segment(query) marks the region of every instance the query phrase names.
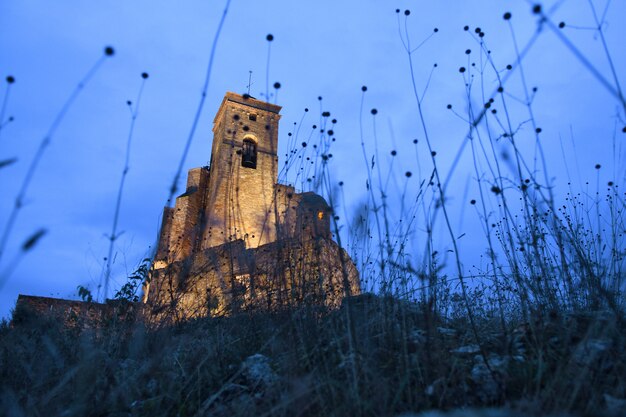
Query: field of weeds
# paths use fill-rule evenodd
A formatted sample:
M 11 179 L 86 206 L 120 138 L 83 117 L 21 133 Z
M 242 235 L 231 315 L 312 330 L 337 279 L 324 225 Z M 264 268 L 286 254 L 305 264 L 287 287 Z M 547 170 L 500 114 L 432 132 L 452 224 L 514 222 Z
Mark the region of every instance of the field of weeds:
M 624 323 L 608 310 L 577 312 L 552 311 L 529 322 L 510 320 L 503 330 L 496 315 L 484 310 L 474 321 L 481 341 L 477 345 L 471 325 L 462 312 L 454 319 L 442 317 L 432 306 L 365 294 L 347 299 L 340 310 L 328 311 L 313 307 L 287 311 L 243 314 L 230 317 L 201 319 L 170 327 L 150 328 L 140 323 L 111 320 L 98 330 L 62 327 L 56 320 L 34 316 L 25 311 L 17 314 L 11 327 L 5 323 L 0 330 L 0 373 L 3 415 L 126 415 L 289 416 L 344 415 L 391 416 L 427 410 L 484 409 L 476 415 L 491 415 L 497 407 L 503 415 L 543 415 L 620 416 L 626 412 L 624 373 L 626 367 Z
M 417 127 L 402 148 L 390 147 L 394 133 L 381 134 L 381 113 L 367 85 L 359 86 L 357 108 L 346 133 L 319 96 L 319 117 L 311 129 L 296 122 L 282 139 L 280 181 L 324 195 L 333 211 L 331 226 L 334 238 L 350 255 L 360 273 L 363 294 L 347 298 L 338 310 L 304 306 L 276 311 L 254 311 L 164 325 L 123 315 L 110 317 L 95 327 L 77 317 L 69 327 L 65 318 L 18 310 L 0 326 L 0 414 L 12 416 L 140 416 L 373 416 L 428 415 L 613 416 L 626 416 L 626 347 L 624 289 L 626 274 L 626 203 L 623 141 L 626 133 L 626 103 L 619 65 L 623 52 L 606 42 L 608 2 L 602 11 L 589 0 L 588 27 L 578 27 L 557 19 L 560 1 L 550 8 L 529 4 L 536 27 L 521 40 L 510 11 L 502 14 L 502 35 L 511 41 L 506 60 L 489 49 L 490 35 L 477 26 L 457 28 L 472 46 L 460 52 L 465 63 L 454 68 L 462 98 L 436 109 L 431 101 L 438 65 L 419 55 L 440 30 L 417 25 L 410 10 L 394 10 L 409 83 L 406 117 Z M 553 109 L 537 104 L 541 93 L 530 78 L 548 70 L 532 66 L 527 55 L 548 33 L 611 104 L 614 113 L 596 121 L 609 136 L 584 138 L 608 150 L 612 158 L 581 170 L 575 158 L 575 134 L 565 140 L 559 132 L 546 132 L 543 123 Z M 107 47 L 59 109 L 18 178 L 10 182 L 16 194 L 13 204 L 4 206 L 0 239 L 0 291 L 48 235 L 47 228 L 36 223 L 17 245 L 15 235 L 34 181 L 46 173 L 40 164 L 77 99 L 107 60 L 115 58 L 115 48 Z M 139 102 L 149 76 L 144 71 L 136 101 L 127 101 L 131 121 L 111 203 L 111 225 L 106 235 L 98 283 L 90 289 L 79 285 L 78 296 L 90 304 L 114 294 L 121 302 L 138 303 L 143 280 L 151 276 L 149 256 L 125 282 L 114 286 L 115 262 L 123 230 L 119 219 L 131 197 L 125 194 Z M 167 205 L 177 194 L 205 101 L 220 35 L 231 1 L 227 1 L 216 24 L 202 91 L 183 150 L 167 192 Z M 332 164 L 339 159 L 336 138 L 351 135 L 350 155 L 344 153 L 344 175 L 358 177 L 361 189 L 351 188 L 337 177 Z M 13 118 L 4 118 L 16 77 L 7 74 L 0 120 L 3 140 L 9 136 Z M 441 131 L 441 112 L 462 123 L 463 137 L 453 143 Z M 592 55 L 585 52 L 574 40 L 583 31 L 598 41 Z M 14 171 L 18 158 L 1 156 L 0 174 Z M 265 98 L 276 101 L 281 84 L 276 81 L 272 91 L 266 74 Z M 587 87 L 563 81 L 561 94 Z M 265 37 L 269 73 L 273 34 Z M 465 190 L 456 176 L 465 160 Z M 469 212 L 474 219 L 473 226 L 462 226 Z M 597 104 L 579 100 L 591 112 Z

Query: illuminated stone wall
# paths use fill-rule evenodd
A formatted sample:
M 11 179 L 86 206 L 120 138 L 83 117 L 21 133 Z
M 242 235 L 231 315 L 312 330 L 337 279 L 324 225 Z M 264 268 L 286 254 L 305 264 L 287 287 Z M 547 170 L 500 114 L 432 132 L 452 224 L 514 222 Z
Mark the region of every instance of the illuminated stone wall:
M 175 206 L 164 210 L 163 223 L 147 299 L 157 312 L 175 318 L 225 314 L 240 309 L 279 306 L 305 302 L 336 306 L 344 295 L 353 295 L 359 292 L 358 274 L 350 258 L 332 239 L 330 228 L 330 209 L 323 197 L 311 192 L 297 194 L 292 186 L 277 184 L 278 160 L 277 153 L 279 106 L 231 93 L 227 93 L 214 120 L 211 166 L 189 170 L 186 192 L 177 198 Z M 256 151 L 255 165 L 246 156 L 245 140 L 253 144 Z
M 176 198 L 176 202 L 173 208 L 166 207 L 164 211 L 162 227 L 157 252 L 156 267 L 163 266 L 170 262 L 184 259 L 192 254 L 195 248 L 196 242 L 203 230 L 202 214 L 204 210 L 206 197 L 206 190 L 210 171 L 204 167 L 191 169 L 188 174 L 187 187 L 185 193 Z
M 358 272 L 346 252 L 329 238 L 281 240 L 246 250 L 243 240 L 239 240 L 205 250 L 186 260 L 173 263 L 155 272 L 149 295 L 151 313 L 160 321 L 178 321 L 196 317 L 228 315 L 245 310 L 271 310 L 299 305 L 322 305 L 332 308 L 339 307 L 344 296 L 360 294 Z
M 87 302 L 46 297 L 21 295 L 19 294 L 12 320 L 12 325 L 20 325 L 32 319 L 44 318 L 55 321 L 68 328 L 93 329 L 115 326 L 131 323 L 143 316 L 144 305 L 120 300 L 109 300 L 105 303 Z
M 278 164 L 277 150 L 278 142 L 278 124 L 280 107 L 250 98 L 245 99 L 233 93 L 227 93 L 215 118 L 213 131 L 214 135 L 211 159 L 211 167 L 206 209 L 206 225 L 200 247 L 207 248 L 238 239 L 243 239 L 248 247 L 255 247 L 276 240 L 276 225 L 279 214 L 275 205 Z M 255 142 L 257 151 L 256 168 L 242 167 L 242 157 L 243 143 L 245 139 Z

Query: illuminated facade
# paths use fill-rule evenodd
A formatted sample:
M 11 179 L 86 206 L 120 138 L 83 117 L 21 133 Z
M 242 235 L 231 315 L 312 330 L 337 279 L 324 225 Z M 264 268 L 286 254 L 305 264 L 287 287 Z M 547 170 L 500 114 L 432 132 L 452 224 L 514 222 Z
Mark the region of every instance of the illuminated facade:
M 330 229 L 330 209 L 323 197 L 311 192 L 299 193 L 291 186 L 278 184 L 278 134 L 280 106 L 232 93 L 227 93 L 214 120 L 212 149 L 210 166 L 189 170 L 186 192 L 177 198 L 174 207 L 166 207 L 151 281 L 145 290 L 146 300 L 156 313 L 170 315 L 179 319 L 200 316 L 226 314 L 249 308 L 271 308 L 308 302 L 336 307 L 344 296 L 360 293 L 358 273 L 347 253 L 333 241 Z

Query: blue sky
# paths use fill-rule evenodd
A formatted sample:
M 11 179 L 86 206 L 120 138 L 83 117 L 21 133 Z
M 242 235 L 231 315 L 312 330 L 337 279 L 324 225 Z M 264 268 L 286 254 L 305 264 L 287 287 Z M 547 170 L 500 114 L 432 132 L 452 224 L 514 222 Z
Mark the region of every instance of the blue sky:
M 115 46 L 116 55 L 104 62 L 66 114 L 41 161 L 0 264 L 0 315 L 6 316 L 20 293 L 74 299 L 78 284 L 95 290 L 100 279 L 124 157 L 130 119 L 126 100 L 135 100 L 143 72 L 149 72 L 137 118 L 120 221 L 123 234 L 117 241 L 113 281 L 119 285 L 155 242 L 163 207 L 199 100 L 211 46 L 226 1 L 81 1 L 7 0 L 0 2 L 0 76 L 14 75 L 4 118 L 15 117 L 0 130 L 0 160 L 17 157 L 17 163 L 0 170 L 0 228 L 4 227 L 15 197 L 35 150 L 71 91 L 100 56 L 105 45 Z M 463 117 L 467 109 L 466 82 L 476 86 L 471 99 L 479 97 L 479 74 L 470 63 L 480 64 L 480 43 L 474 29 L 479 26 L 486 35 L 482 38 L 501 76 L 517 57 L 508 23 L 501 18 L 506 11 L 512 13 L 511 25 L 520 48 L 527 43 L 537 28 L 538 16 L 531 13 L 532 3 L 517 0 L 359 1 L 268 1 L 232 0 L 218 44 L 205 106 L 186 162 L 185 169 L 208 164 L 213 117 L 226 91 L 245 92 L 252 71 L 251 95 L 264 98 L 268 47 L 266 34 L 273 33 L 268 79 L 283 86 L 272 100 L 283 106 L 280 136 L 282 157 L 294 122 L 299 123 L 308 107 L 301 131 L 309 133 L 318 121 L 320 108 L 338 120 L 330 170 L 333 183 L 344 182 L 345 204 L 338 212 L 351 214 L 366 197 L 366 171 L 360 143 L 361 86 L 366 85 L 362 119 L 364 141 L 370 157 L 376 150 L 384 173 L 393 160 L 392 188 L 400 195 L 406 184 L 409 194 L 416 191 L 419 178 L 429 175 L 432 168 L 426 149 L 411 82 L 408 62 L 398 30 L 398 16 L 404 31 L 404 9 L 412 10 L 406 21 L 413 46 L 433 35 L 413 56 L 415 79 L 422 97 L 424 113 L 441 172 L 446 175 L 468 129 Z M 527 85 L 538 87 L 532 105 L 549 165 L 549 178 L 557 194 L 564 195 L 569 181 L 585 189 L 587 182 L 624 181 L 624 109 L 556 35 L 546 26 L 522 62 Z M 484 248 L 476 215 L 466 202 L 478 194 L 471 156 L 466 148 L 451 179 L 448 197 L 456 235 L 467 234 L 459 241 L 467 268 L 477 263 Z M 597 32 L 589 29 L 595 22 L 587 1 L 545 1 L 543 9 L 554 23 L 567 23 L 561 31 L 607 80 L 614 82 Z M 603 28 L 621 84 L 625 85 L 626 2 L 613 1 L 607 10 Z M 520 147 L 532 162 L 535 149 L 526 107 L 515 100 L 524 97 L 519 69 L 513 70 L 507 82 L 511 117 L 520 128 Z M 49 231 L 26 256 L 20 256 L 21 243 L 40 227 Z M 497 78 L 487 70 L 483 81 L 488 94 L 497 87 Z M 419 226 L 412 237 L 416 252 L 424 248 Z M 602 15 L 607 1 L 592 1 Z M 8 86 L 3 80 L 0 97 L 4 97 Z M 374 127 L 370 109 L 377 108 Z M 416 173 L 408 181 L 403 172 Z M 444 237 L 439 244 L 445 248 L 449 244 Z M 446 108 L 449 103 L 461 118 Z M 461 75 L 460 66 L 470 69 Z

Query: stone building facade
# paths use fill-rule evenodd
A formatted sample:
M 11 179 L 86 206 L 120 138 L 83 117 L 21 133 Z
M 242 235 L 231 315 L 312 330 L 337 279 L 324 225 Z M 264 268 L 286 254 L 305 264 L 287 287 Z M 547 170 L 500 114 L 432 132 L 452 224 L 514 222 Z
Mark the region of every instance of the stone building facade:
M 166 207 L 150 283 L 144 289 L 145 300 L 154 313 L 176 319 L 225 314 L 248 308 L 272 308 L 303 303 L 309 303 L 338 306 L 342 298 L 360 293 L 358 272 L 346 252 L 333 241 L 330 226 L 331 211 L 325 200 L 314 192 L 297 193 L 293 186 L 278 184 L 278 134 L 280 106 L 232 93 L 227 93 L 214 119 L 212 152 L 209 166 L 189 170 L 186 191 L 177 198 L 174 207 Z
M 12 319 L 12 325 L 19 325 L 33 318 L 44 317 L 60 324 L 66 328 L 73 328 L 88 329 L 118 326 L 135 322 L 138 317 L 142 317 L 143 307 L 140 303 L 133 303 L 123 300 L 107 300 L 103 303 L 88 301 L 79 301 L 37 296 L 20 295 L 18 297 Z

